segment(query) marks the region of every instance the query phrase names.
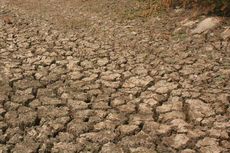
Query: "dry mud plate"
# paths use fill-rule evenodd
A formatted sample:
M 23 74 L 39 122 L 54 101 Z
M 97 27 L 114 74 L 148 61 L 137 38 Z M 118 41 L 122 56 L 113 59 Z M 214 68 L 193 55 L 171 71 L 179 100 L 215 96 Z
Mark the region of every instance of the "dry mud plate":
M 0 0 L 0 153 L 159 153 L 230 153 L 230 145 L 230 29 L 229 19 L 209 18 L 202 16 L 192 19 L 187 18 L 187 12 L 181 9 L 173 10 L 167 15 L 153 16 L 144 20 L 137 18 L 130 20 L 130 12 L 121 10 L 133 7 L 134 9 L 141 2 L 116 0 L 118 1 L 98 0 L 87 1 L 73 0 L 64 1 L 58 0 Z M 206 22 L 212 22 L 208 27 Z

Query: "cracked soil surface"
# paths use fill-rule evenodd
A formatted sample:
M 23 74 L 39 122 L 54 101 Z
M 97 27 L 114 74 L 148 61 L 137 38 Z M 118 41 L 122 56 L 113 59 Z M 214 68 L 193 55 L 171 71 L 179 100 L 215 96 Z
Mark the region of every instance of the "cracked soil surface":
M 73 0 L 39 0 L 0 0 L 0 11 L 0 153 L 6 153 L 10 152 L 18 153 L 135 153 L 230 153 L 230 43 L 229 38 L 223 40 L 219 35 L 230 26 L 228 18 L 220 26 L 207 32 L 192 35 L 190 32 L 204 16 L 188 19 L 188 12 L 183 10 L 174 10 L 167 15 L 149 17 L 144 20 L 137 18 L 131 20 L 129 15 L 136 10 L 124 11 L 128 7 L 137 7 L 142 2 L 118 0 L 93 0 L 89 1 Z

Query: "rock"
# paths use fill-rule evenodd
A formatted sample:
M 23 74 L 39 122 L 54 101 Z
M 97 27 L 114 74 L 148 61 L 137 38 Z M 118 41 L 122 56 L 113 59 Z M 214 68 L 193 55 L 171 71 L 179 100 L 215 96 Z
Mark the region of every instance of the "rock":
M 221 33 L 221 37 L 225 40 L 225 39 L 230 38 L 230 28 L 227 28 L 226 30 Z
M 211 17 L 207 18 L 202 21 L 198 24 L 196 28 L 191 31 L 192 34 L 199 34 L 206 31 L 210 30 L 216 27 L 221 23 L 221 19 L 216 17 Z

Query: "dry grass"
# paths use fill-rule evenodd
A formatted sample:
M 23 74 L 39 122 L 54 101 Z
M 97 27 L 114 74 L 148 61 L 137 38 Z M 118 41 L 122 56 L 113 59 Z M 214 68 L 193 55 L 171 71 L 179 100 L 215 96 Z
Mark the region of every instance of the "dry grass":
M 211 13 L 215 13 L 219 15 L 225 15 L 229 16 L 230 14 L 230 0 L 147 0 L 152 2 L 150 3 L 154 3 L 155 6 L 154 7 L 159 9 L 159 8 L 163 7 L 164 8 L 169 8 L 179 6 L 186 8 L 192 8 L 199 9 L 202 13 L 206 14 Z

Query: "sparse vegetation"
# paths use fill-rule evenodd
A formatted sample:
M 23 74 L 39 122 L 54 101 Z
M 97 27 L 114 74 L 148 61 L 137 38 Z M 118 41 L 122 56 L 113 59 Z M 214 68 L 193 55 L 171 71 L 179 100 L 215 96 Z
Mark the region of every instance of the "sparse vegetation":
M 224 15 L 229 16 L 230 14 L 230 0 L 146 0 L 144 1 L 149 1 L 149 3 L 154 3 L 153 8 L 155 9 L 168 8 L 180 6 L 180 7 L 189 8 L 198 9 L 202 11 L 202 13 L 208 14 L 209 13 L 214 13 L 218 15 Z

